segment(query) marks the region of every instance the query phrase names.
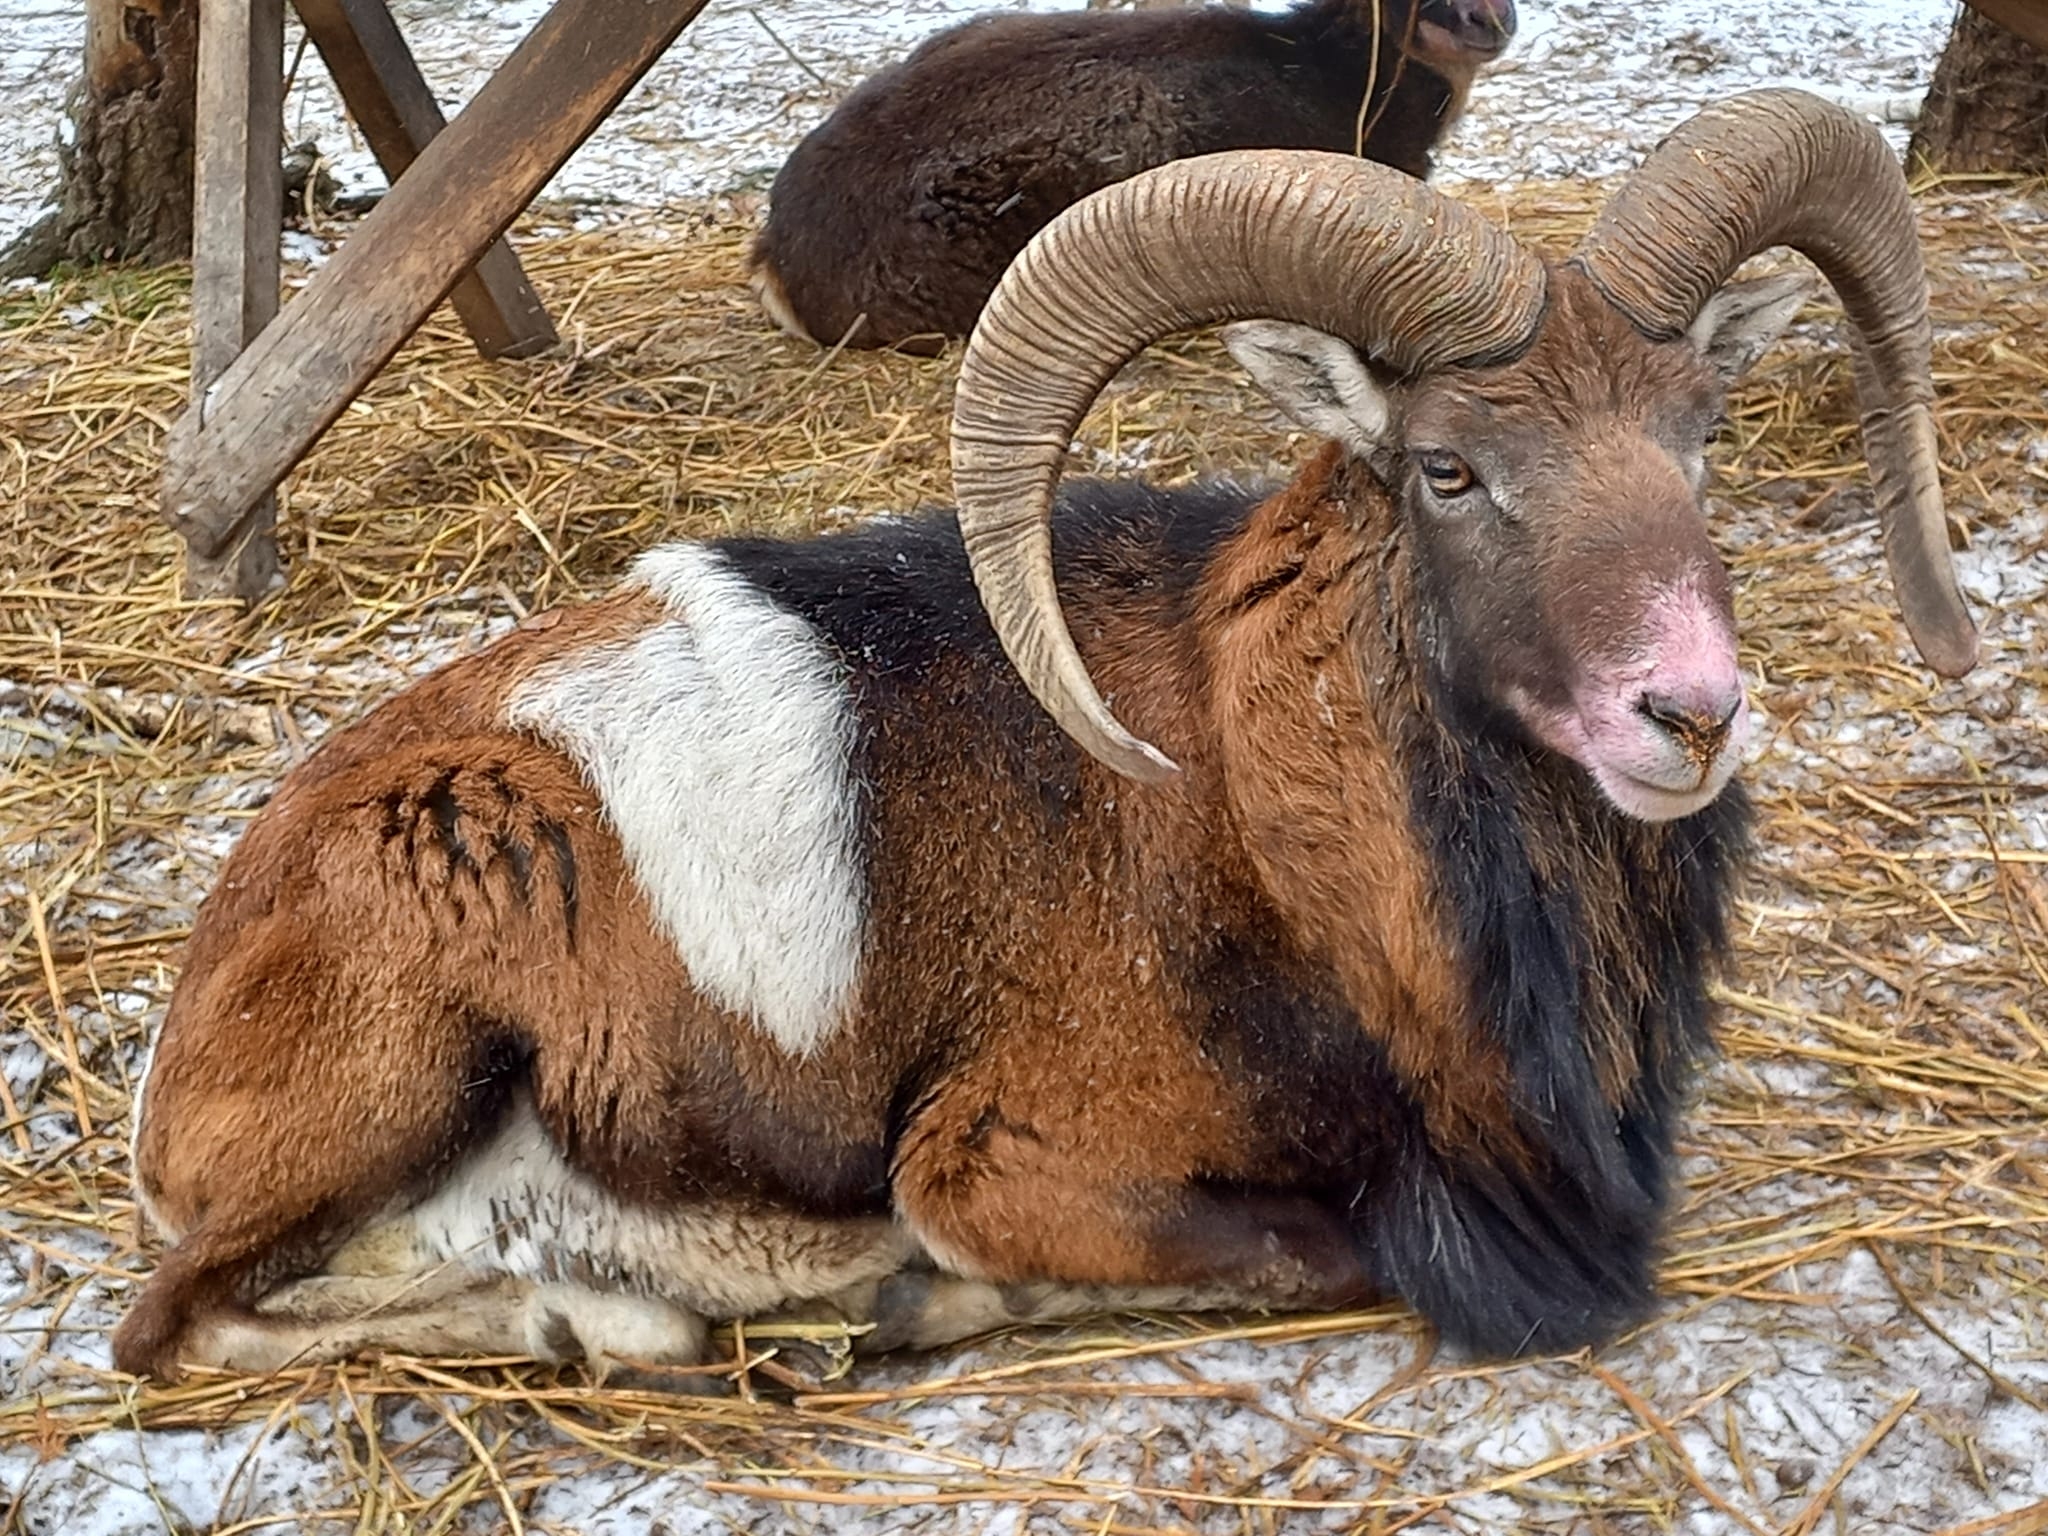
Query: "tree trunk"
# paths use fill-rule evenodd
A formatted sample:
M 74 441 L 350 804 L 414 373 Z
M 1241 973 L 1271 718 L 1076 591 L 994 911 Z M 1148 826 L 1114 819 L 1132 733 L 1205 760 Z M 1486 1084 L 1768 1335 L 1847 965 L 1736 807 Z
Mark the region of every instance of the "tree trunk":
M 70 131 L 60 146 L 61 181 L 57 206 L 0 256 L 0 277 L 41 274 L 60 261 L 173 260 L 189 254 L 192 231 L 193 150 L 198 0 L 86 0 L 85 72 L 66 105 Z
M 1998 172 L 2024 175 L 2048 172 L 2048 54 L 1973 9 L 1962 9 L 1935 71 L 1909 151 L 1910 160 L 1941 172 Z

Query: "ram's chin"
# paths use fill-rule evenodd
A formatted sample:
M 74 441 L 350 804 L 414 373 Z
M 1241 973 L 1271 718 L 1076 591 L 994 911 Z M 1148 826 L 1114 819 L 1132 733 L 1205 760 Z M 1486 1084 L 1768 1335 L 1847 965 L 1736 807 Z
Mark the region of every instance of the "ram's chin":
M 1525 727 L 1544 746 L 1572 762 L 1590 776 L 1605 798 L 1624 815 L 1647 822 L 1666 822 L 1690 816 L 1711 804 L 1724 791 L 1737 768 L 1749 728 L 1746 707 L 1732 724 L 1728 740 L 1713 763 L 1692 784 L 1670 782 L 1686 773 L 1683 764 L 1645 732 L 1641 720 L 1627 716 L 1619 726 L 1591 711 L 1541 706 L 1522 695 L 1511 701 Z M 1645 769 L 1661 773 L 1661 779 L 1646 776 Z
M 1720 796 L 1731 778 L 1734 764 L 1732 760 L 1716 767 L 1698 786 L 1684 790 L 1674 790 L 1639 779 L 1622 770 L 1598 762 L 1585 764 L 1601 791 L 1616 808 L 1632 818 L 1648 822 L 1664 822 L 1684 818 L 1704 809 Z

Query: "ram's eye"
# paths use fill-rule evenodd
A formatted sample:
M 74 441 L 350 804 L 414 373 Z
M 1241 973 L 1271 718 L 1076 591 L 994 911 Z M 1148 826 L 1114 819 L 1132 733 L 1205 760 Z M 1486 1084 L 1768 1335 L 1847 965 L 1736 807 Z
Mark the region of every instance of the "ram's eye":
M 1704 445 L 1711 447 L 1721 442 L 1726 436 L 1730 428 L 1730 422 L 1726 416 L 1716 416 L 1707 426 L 1703 435 Z
M 1418 466 L 1431 491 L 1439 497 L 1449 498 L 1461 495 L 1474 487 L 1476 478 L 1467 462 L 1456 454 L 1445 450 L 1426 450 L 1417 455 Z

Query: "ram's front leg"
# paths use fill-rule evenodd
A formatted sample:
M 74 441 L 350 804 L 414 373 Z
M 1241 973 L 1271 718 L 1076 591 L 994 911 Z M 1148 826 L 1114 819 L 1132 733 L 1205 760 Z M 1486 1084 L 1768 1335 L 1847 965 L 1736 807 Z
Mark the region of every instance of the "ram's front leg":
M 1046 1278 L 997 1282 L 923 1269 L 902 1270 L 860 1296 L 848 1319 L 873 1325 L 856 1345 L 861 1354 L 904 1348 L 936 1348 L 1012 1325 L 1049 1323 L 1114 1312 L 1327 1311 L 1362 1306 L 1377 1299 L 1346 1226 L 1330 1208 L 1299 1197 L 1183 1191 L 1167 1214 L 1126 1218 L 1121 1232 L 1088 1232 L 1073 1220 L 1085 1207 L 1082 1201 L 1055 1231 L 1075 1240 L 1074 1263 L 1051 1263 L 1036 1272 Z M 1102 1254 L 1114 1242 L 1137 1255 L 1146 1280 L 1112 1282 L 1089 1277 L 1085 1257 Z
M 1229 1188 L 1196 1176 L 1204 1150 L 1176 1136 L 1172 1119 L 1111 1146 L 1100 1122 L 982 1106 L 964 1114 L 957 1094 L 934 1105 L 901 1149 L 894 1182 L 898 1213 L 931 1255 L 940 1274 L 903 1274 L 885 1282 L 875 1301 L 873 1347 L 938 1345 L 1011 1322 L 1051 1320 L 1099 1311 L 1136 1308 L 1328 1310 L 1357 1305 L 1375 1296 L 1362 1251 L 1341 1211 L 1299 1194 Z

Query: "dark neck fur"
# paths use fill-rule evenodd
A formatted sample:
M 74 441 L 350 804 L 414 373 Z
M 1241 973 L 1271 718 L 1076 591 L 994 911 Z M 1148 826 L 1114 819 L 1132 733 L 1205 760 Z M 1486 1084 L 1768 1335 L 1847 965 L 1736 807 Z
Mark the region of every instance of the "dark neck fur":
M 1505 1048 L 1517 1076 L 1517 1110 L 1553 1151 L 1559 1171 L 1610 1199 L 1658 1192 L 1654 1171 L 1636 1164 L 1615 1141 L 1616 1113 L 1626 1142 L 1639 1121 L 1663 1121 L 1689 1065 L 1709 1044 L 1705 1021 L 1706 969 L 1725 947 L 1726 907 L 1747 840 L 1750 812 L 1739 784 L 1692 817 L 1659 825 L 1630 818 L 1613 806 L 1583 769 L 1532 742 L 1518 722 L 1449 670 L 1457 643 L 1438 629 L 1442 608 L 1417 565 L 1393 495 L 1375 479 L 1369 501 L 1384 509 L 1376 574 L 1364 604 L 1376 644 L 1393 664 L 1379 667 L 1378 710 L 1405 768 L 1413 821 L 1446 896 L 1473 988 L 1474 1011 Z
M 1675 1118 L 1697 1059 L 1709 1048 L 1707 974 L 1725 947 L 1727 906 L 1748 839 L 1749 805 L 1738 785 L 1696 815 L 1661 826 L 1635 821 L 1613 807 L 1582 769 L 1531 743 L 1512 719 L 1461 691 L 1434 659 L 1449 652 L 1422 639 L 1431 632 L 1433 606 L 1415 570 L 1392 496 L 1380 488 L 1366 500 L 1384 509 L 1377 570 L 1361 615 L 1392 664 L 1374 655 L 1379 711 L 1405 767 L 1412 822 L 1437 875 L 1471 993 L 1473 1012 L 1507 1057 L 1516 1127 L 1544 1161 L 1525 1176 L 1440 1166 L 1410 1170 L 1419 1185 L 1394 1212 L 1387 1257 L 1401 1288 L 1428 1311 L 1452 1314 L 1495 1349 L 1545 1348 L 1612 1330 L 1647 1299 L 1652 1241 L 1665 1198 Z M 1462 1237 L 1479 1300 L 1417 1256 L 1443 1247 L 1448 1229 Z

